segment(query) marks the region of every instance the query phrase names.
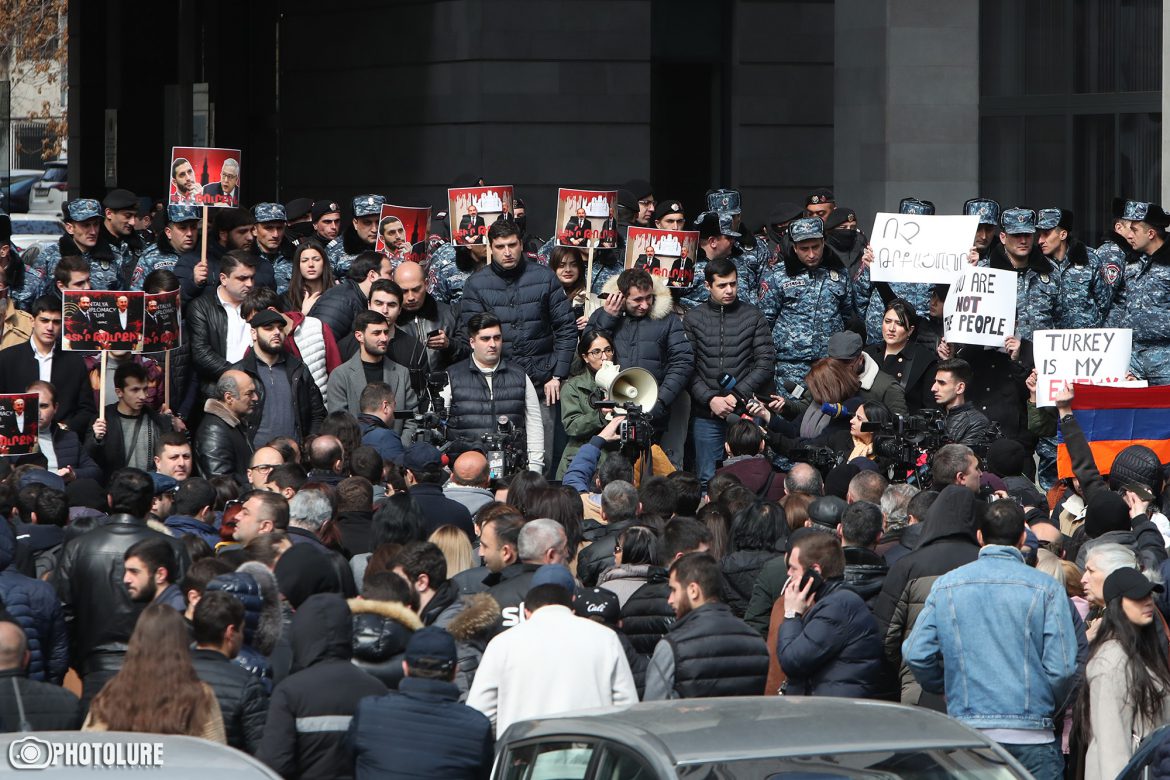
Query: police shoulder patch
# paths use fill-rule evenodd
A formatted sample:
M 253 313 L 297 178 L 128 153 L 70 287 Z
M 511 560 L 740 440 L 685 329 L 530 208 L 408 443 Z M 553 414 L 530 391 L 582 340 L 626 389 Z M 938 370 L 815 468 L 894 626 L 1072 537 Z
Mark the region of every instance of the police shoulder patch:
M 1102 272 L 1105 279 L 1110 285 L 1115 285 L 1120 275 L 1121 271 L 1120 267 L 1115 262 L 1106 262 L 1102 264 Z

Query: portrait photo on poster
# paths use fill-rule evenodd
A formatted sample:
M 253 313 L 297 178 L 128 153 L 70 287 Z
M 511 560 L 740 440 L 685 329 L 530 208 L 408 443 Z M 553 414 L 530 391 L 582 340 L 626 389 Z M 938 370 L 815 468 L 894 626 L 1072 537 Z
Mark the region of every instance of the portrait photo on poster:
M 239 149 L 191 147 L 173 147 L 168 174 L 168 203 L 172 205 L 183 205 L 217 207 L 238 207 L 241 202 L 241 153 Z
M 39 394 L 29 393 L 0 395 L 0 456 L 19 456 L 34 453 L 38 450 L 38 424 Z
M 384 204 L 380 211 L 375 251 L 385 254 L 396 261 L 411 260 L 420 263 L 420 258 L 424 258 L 432 210 L 428 207 L 410 207 Z
M 63 327 L 62 334 L 62 350 L 98 351 L 107 350 L 138 352 L 142 349 L 144 310 L 144 292 L 135 291 L 62 290 L 63 305 L 62 310 Z
M 490 185 L 481 187 L 453 188 L 448 190 L 449 210 L 448 214 L 452 243 L 463 246 L 476 245 L 487 245 L 487 232 L 491 225 L 500 220 L 510 220 L 512 213 L 513 187 L 509 185 Z
M 596 191 L 559 188 L 558 195 L 556 223 L 557 227 L 556 245 L 560 246 L 585 249 L 591 248 L 610 249 L 617 247 L 618 234 L 615 216 L 618 191 Z
M 144 312 L 142 332 L 142 352 L 160 352 L 178 348 L 181 344 L 180 291 L 175 291 L 144 295 Z
M 698 231 L 673 231 L 631 226 L 627 233 L 625 267 L 645 269 L 653 276 L 661 277 L 669 288 L 688 289 L 694 285 L 695 261 L 699 236 Z

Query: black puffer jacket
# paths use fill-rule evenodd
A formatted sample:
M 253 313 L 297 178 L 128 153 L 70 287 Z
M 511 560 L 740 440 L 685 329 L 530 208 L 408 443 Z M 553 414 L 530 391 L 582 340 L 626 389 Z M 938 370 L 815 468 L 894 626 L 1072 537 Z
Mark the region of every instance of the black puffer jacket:
M 777 660 L 787 676 L 786 693 L 794 695 L 813 695 L 864 698 L 876 698 L 882 691 L 882 644 L 875 619 L 861 598 L 845 586 L 842 579 L 827 580 L 817 594 L 816 603 L 801 618 L 785 619 L 779 629 L 777 639 Z
M 492 312 L 501 319 L 505 358 L 509 357 L 521 366 L 536 385 L 542 385 L 552 378 L 566 379 L 569 375 L 578 336 L 572 309 L 560 283 L 551 269 L 522 257 L 517 266 L 511 269 L 503 269 L 493 261 L 480 273 L 476 273 L 466 280 L 460 305 L 461 322 L 464 328 L 472 315 L 483 312 Z
M 922 691 L 909 669 L 902 663 L 901 646 L 910 633 L 935 580 L 947 572 L 973 561 L 978 557 L 979 547 L 975 534 L 975 493 L 962 485 L 946 486 L 927 512 L 921 540 L 917 548 L 897 561 L 890 569 L 873 609 L 885 647 L 885 655 L 891 666 L 899 666 L 902 683 L 902 702 L 918 704 Z
M 368 308 L 367 296 L 361 289 L 356 281 L 347 278 L 323 293 L 308 315 L 319 319 L 330 328 L 336 339 L 344 338 L 348 333 L 357 314 Z
M 755 584 L 760 572 L 767 563 L 779 555 L 777 551 L 740 550 L 729 554 L 721 560 L 721 569 L 723 588 L 723 599 L 735 616 L 742 619 L 753 592 Z
M 676 616 L 668 601 L 670 590 L 667 571 L 659 567 L 653 567 L 650 572 L 647 582 L 630 596 L 621 610 L 621 630 L 629 639 L 638 653 L 648 656 L 652 655 L 655 647 L 675 622 Z
M 206 479 L 222 475 L 230 475 L 241 485 L 248 485 L 247 470 L 253 452 L 251 431 L 227 409 L 222 402 L 210 398 L 205 405 L 205 413 L 196 432 L 197 465 L 200 476 Z
M 709 602 L 692 610 L 675 623 L 665 638 L 672 648 L 675 662 L 674 690 L 682 698 L 694 698 L 728 696 L 752 696 L 764 694 L 769 658 L 766 642 L 745 623 L 732 615 L 727 605 L 719 602 Z
M 677 397 L 688 389 L 691 376 L 694 369 L 695 355 L 680 318 L 674 313 L 671 293 L 660 278 L 656 278 L 654 286 L 655 299 L 649 313 L 644 317 L 637 318 L 630 316 L 624 309 L 616 318 L 600 308 L 590 316 L 590 326 L 610 332 L 613 336 L 614 362 L 624 369 L 638 367 L 649 371 L 658 383 L 658 400 L 651 414 L 656 420 L 663 420 Z M 617 278 L 608 281 L 602 291 L 611 294 L 618 291 Z
M 13 564 L 17 550 L 16 533 L 8 521 L 0 519 L 0 602 L 25 633 L 30 657 L 27 669 L 29 678 L 61 684 L 69 667 L 69 645 L 63 612 L 51 585 L 18 572 Z
M 224 591 L 238 599 L 245 607 L 244 643 L 236 657 L 231 662 L 257 679 L 262 685 L 266 694 L 271 691 L 275 674 L 269 659 L 281 642 L 284 628 L 281 601 L 274 574 L 259 562 L 246 562 L 236 571 L 217 576 L 207 586 L 207 591 Z
M 690 383 L 690 393 L 695 402 L 692 410 L 696 416 L 711 418 L 709 403 L 715 396 L 727 394 L 719 386 L 719 379 L 725 372 L 736 379 L 735 388 L 747 398 L 756 393 L 767 395 L 774 385 L 775 348 L 766 319 L 758 308 L 737 299 L 726 307 L 709 300 L 688 311 L 683 318 L 685 333 L 694 352 L 694 370 Z
M 104 525 L 75 538 L 65 544 L 54 577 L 56 592 L 65 609 L 67 619 L 72 618 L 72 664 L 83 676 L 90 670 L 107 668 L 102 656 L 114 656 L 119 660 L 124 653 L 143 605 L 132 601 L 122 581 L 124 554 L 133 544 L 146 539 L 157 538 L 166 540 L 174 549 L 180 568 L 174 581 L 181 581 L 190 558 L 179 539 L 161 534 L 148 527 L 144 521 L 125 514 L 114 514 Z
M 253 755 L 259 746 L 267 716 L 268 696 L 260 680 L 216 650 L 196 649 L 192 651 L 192 662 L 199 679 L 212 687 L 220 706 L 228 745 Z
M 349 600 L 348 604 L 353 615 L 353 664 L 383 682 L 388 689 L 396 689 L 403 676 L 402 662 L 407 644 L 413 632 L 422 627 L 421 619 L 405 605 L 397 602 L 388 602 L 354 598 Z
M 886 577 L 889 571 L 889 567 L 882 556 L 870 549 L 855 547 L 844 547 L 845 566 L 844 579 L 849 589 L 858 594 L 872 609 L 881 590 Z
M 295 613 L 292 623 L 293 674 L 278 685 L 273 693 L 261 745 L 257 757 L 283 776 L 309 780 L 316 778 L 353 778 L 354 757 L 346 744 L 346 733 L 358 703 L 364 697 L 385 695 L 388 689 L 381 682 L 352 664 L 352 615 L 344 599 L 338 594 L 325 593 L 309 596 Z

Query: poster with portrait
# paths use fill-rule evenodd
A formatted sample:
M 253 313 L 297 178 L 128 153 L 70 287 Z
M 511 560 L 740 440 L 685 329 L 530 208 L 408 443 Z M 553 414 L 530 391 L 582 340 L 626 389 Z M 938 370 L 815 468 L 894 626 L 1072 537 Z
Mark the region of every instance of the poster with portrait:
M 653 276 L 662 277 L 669 288 L 688 289 L 693 286 L 699 235 L 698 231 L 674 231 L 630 226 L 627 234 L 625 268 L 643 268 Z
M 240 206 L 241 152 L 237 149 L 192 147 L 173 147 L 170 166 L 168 172 L 168 204 L 217 207 L 236 207 Z
M 0 456 L 24 456 L 38 451 L 38 417 L 39 395 L 35 392 L 31 393 L 0 395 Z
M 596 191 L 559 188 L 556 216 L 556 245 L 584 249 L 611 249 L 617 247 L 617 228 L 616 217 L 617 191 Z
M 416 247 L 424 247 L 429 234 L 431 211 L 430 207 L 409 207 L 384 204 L 380 211 L 375 251 L 386 254 L 397 260 L 410 260 L 422 262 L 412 249 Z
M 62 331 L 62 349 L 70 350 L 99 351 L 103 350 L 140 352 L 143 333 L 144 292 L 135 291 L 63 290 Z
M 449 208 L 448 212 L 452 243 L 463 246 L 476 245 L 488 245 L 487 234 L 489 227 L 501 219 L 511 219 L 512 211 L 513 189 L 512 185 L 490 185 L 481 187 L 453 188 L 448 190 Z
M 176 291 L 145 295 L 141 351 L 146 352 L 161 352 L 178 348 L 181 344 L 180 292 Z

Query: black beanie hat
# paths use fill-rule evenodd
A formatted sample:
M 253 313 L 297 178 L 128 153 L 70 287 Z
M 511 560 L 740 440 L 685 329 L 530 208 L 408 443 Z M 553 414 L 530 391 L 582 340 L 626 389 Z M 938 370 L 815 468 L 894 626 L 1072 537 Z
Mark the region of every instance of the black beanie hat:
M 1028 456 L 1026 448 L 1020 443 L 1014 439 L 1002 438 L 991 444 L 988 450 L 988 471 L 1001 477 L 1016 476 L 1021 476 Z
M 1132 524 L 1129 513 L 1129 508 L 1121 496 L 1111 491 L 1100 490 L 1089 499 L 1086 509 L 1084 525 L 1086 536 L 1093 539 L 1111 531 L 1127 531 L 1132 530 Z
M 1162 489 L 1162 470 L 1161 463 L 1156 453 L 1148 447 L 1134 444 L 1125 448 L 1116 456 L 1110 469 L 1109 482 L 1112 489 L 1120 489 L 1129 484 L 1137 484 L 1149 487 L 1156 496 Z

